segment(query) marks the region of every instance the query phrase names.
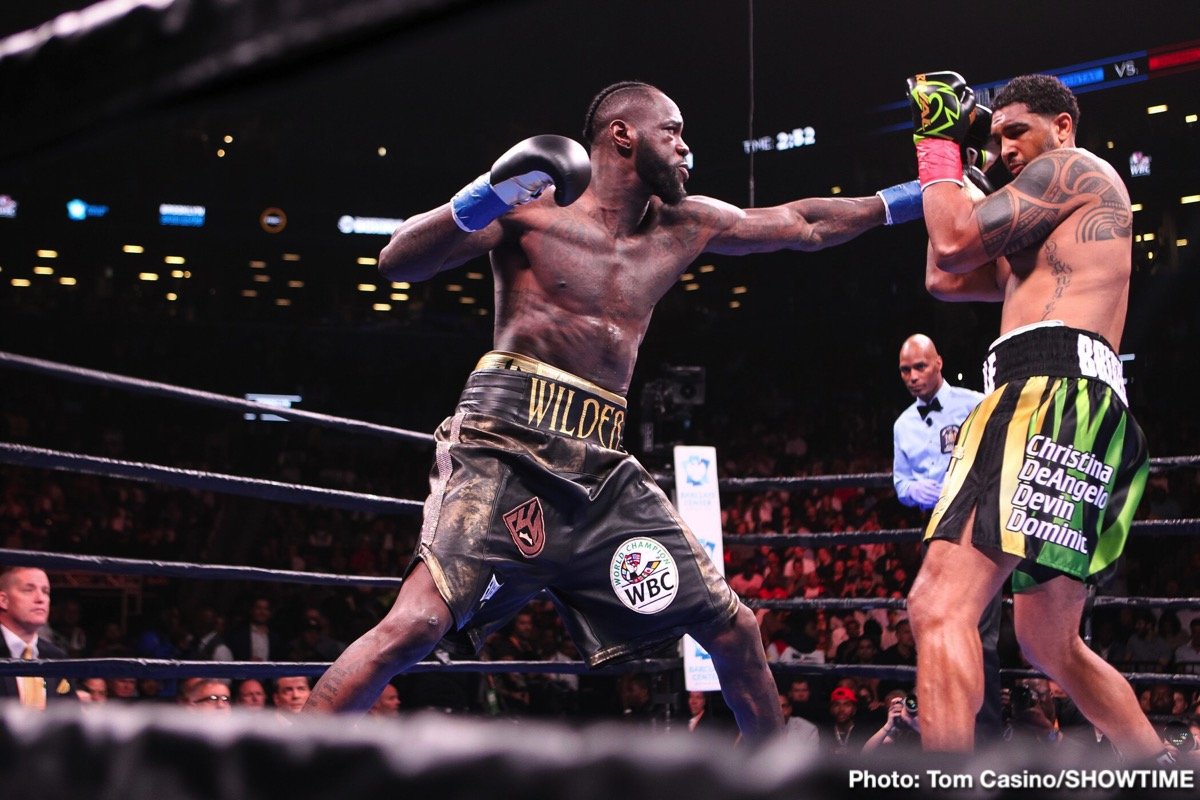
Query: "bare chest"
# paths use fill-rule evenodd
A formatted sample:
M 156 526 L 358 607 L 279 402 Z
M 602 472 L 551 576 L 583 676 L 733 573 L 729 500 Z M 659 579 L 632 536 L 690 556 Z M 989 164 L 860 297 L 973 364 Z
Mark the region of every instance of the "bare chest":
M 522 246 L 531 276 L 542 292 L 565 303 L 580 302 L 597 311 L 601 308 L 624 309 L 634 313 L 646 313 L 674 283 L 682 271 L 698 254 L 672 230 L 658 228 L 635 236 L 614 237 L 598 226 L 575 220 L 567 220 L 523 237 Z

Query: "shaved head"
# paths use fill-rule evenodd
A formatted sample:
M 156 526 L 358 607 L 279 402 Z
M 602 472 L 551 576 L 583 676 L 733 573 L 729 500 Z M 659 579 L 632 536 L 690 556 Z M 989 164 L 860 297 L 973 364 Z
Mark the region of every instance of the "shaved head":
M 900 353 L 902 359 L 906 352 L 915 355 L 922 355 L 932 360 L 940 356 L 933 341 L 926 335 L 918 333 L 907 338 L 902 345 Z

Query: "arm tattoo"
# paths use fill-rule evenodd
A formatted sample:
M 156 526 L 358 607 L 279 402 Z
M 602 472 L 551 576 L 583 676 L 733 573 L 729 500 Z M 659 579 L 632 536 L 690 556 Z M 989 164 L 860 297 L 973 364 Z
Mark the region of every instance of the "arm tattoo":
M 977 217 L 984 250 L 990 258 L 1016 252 L 1040 242 L 1084 202 L 1096 197 L 1098 202 L 1083 215 L 1076 225 L 1075 240 L 1081 242 L 1131 237 L 1131 215 L 1126 201 L 1109 176 L 1098 168 L 1092 156 L 1071 150 L 1050 152 L 1038 158 L 1023 170 L 1008 190 L 999 192 L 987 198 L 978 206 Z
M 340 693 L 343 681 L 350 675 L 349 670 L 331 665 L 319 682 L 314 692 L 318 700 L 331 705 Z
M 1043 320 L 1047 320 L 1063 295 L 1071 280 L 1072 270 L 1071 266 L 1059 257 L 1057 243 L 1053 241 L 1048 241 L 1044 248 L 1047 261 L 1050 266 L 1056 282 L 1054 293 L 1050 300 L 1046 303 L 1042 317 Z

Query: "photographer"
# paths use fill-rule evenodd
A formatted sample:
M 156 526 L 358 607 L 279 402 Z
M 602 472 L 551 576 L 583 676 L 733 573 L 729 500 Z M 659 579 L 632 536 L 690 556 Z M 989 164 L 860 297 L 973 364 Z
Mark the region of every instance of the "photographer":
M 1038 678 L 1020 680 L 1008 694 L 1009 702 L 1004 705 L 1005 728 L 1004 738 L 1011 741 L 1053 747 L 1068 746 L 1076 750 L 1089 750 L 1097 746 L 1104 748 L 1111 746 L 1106 741 L 1097 739 L 1094 728 L 1083 724 L 1073 725 L 1068 717 L 1075 713 L 1073 706 L 1060 707 L 1055 698 L 1054 689 L 1049 680 Z
M 921 741 L 916 694 L 897 689 L 888 693 L 885 697 L 887 709 L 887 721 L 863 746 L 863 752 L 870 752 L 882 746 L 907 746 L 919 748 Z

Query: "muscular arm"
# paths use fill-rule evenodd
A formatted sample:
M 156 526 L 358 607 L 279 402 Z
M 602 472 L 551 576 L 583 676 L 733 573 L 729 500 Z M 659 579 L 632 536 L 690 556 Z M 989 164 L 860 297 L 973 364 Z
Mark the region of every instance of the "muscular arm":
M 381 252 L 378 267 L 381 274 L 389 280 L 419 281 L 429 279 L 441 271 L 455 267 L 486 253 L 500 242 L 503 232 L 500 221 L 495 221 L 476 233 L 466 233 L 457 226 L 451 214 L 449 204 L 445 204 L 432 210 L 409 218 L 393 234 L 391 239 Z
M 706 204 L 713 214 L 715 231 L 705 249 L 709 252 L 737 255 L 786 249 L 814 251 L 844 243 L 866 231 L 884 223 L 884 204 L 877 196 L 856 198 L 809 198 L 770 208 L 741 209 L 709 198 L 693 198 L 698 202 Z
M 957 186 L 944 182 L 928 186 L 923 195 L 926 222 L 936 267 L 954 273 L 966 273 L 1000 256 L 1018 252 L 1042 241 L 1073 212 L 1091 200 L 1100 199 L 1082 221 L 1076 235 L 1077 240 L 1102 239 L 1128 234 L 1130 222 L 1127 206 L 1109 177 L 1097 166 L 1094 156 L 1074 149 L 1049 151 L 1035 159 L 1005 188 L 976 203 L 965 196 Z
M 937 299 L 946 302 L 1003 302 L 1005 295 L 1005 289 L 1011 270 L 1006 259 L 1000 258 L 986 263 L 969 271 L 960 273 L 948 272 L 938 267 L 931 244 L 927 249 L 927 255 L 925 275 L 925 285 L 928 292 Z

